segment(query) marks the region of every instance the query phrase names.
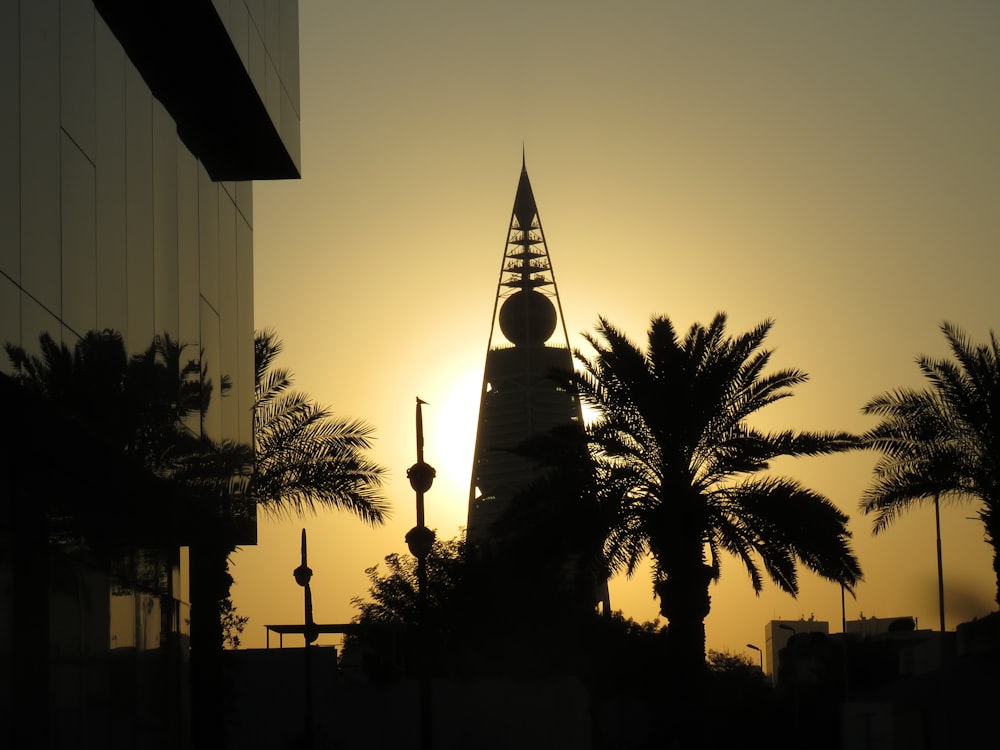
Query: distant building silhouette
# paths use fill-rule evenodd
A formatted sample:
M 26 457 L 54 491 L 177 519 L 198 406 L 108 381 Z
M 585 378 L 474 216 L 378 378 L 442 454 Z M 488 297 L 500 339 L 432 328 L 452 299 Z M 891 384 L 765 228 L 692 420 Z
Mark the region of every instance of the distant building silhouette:
M 773 620 L 765 623 L 765 644 L 764 655 L 765 673 L 769 675 L 772 683 L 776 685 L 778 682 L 781 663 L 781 651 L 786 647 L 793 636 L 812 633 L 829 634 L 829 623 L 825 621 L 817 621 L 811 618 L 807 620 L 801 618 L 797 620 Z
M 581 406 L 576 395 L 559 386 L 551 377 L 553 370 L 572 371 L 573 360 L 547 245 L 526 167 L 523 160 L 499 277 L 485 363 L 470 492 L 467 539 L 471 550 L 488 547 L 491 528 L 510 506 L 512 498 L 536 477 L 536 467 L 528 459 L 511 452 L 527 439 L 561 425 L 582 422 Z
M 777 743 L 793 747 L 864 748 L 868 749 L 921 748 L 940 750 L 989 744 L 995 733 L 995 706 L 1000 684 L 1000 613 L 995 613 L 958 625 L 954 631 L 918 630 L 915 617 L 867 618 L 846 622 L 845 632 L 827 634 L 826 623 L 811 621 L 773 621 L 766 627 L 772 634 L 787 641 L 779 650 L 777 697 L 785 699 L 784 719 L 773 723 Z
M 299 177 L 298 3 L 214 2 L 181 3 L 114 0 L 16 0 L 0 3 L 0 344 L 11 343 L 37 355 L 42 332 L 71 349 L 89 330 L 119 330 L 131 355 L 145 349 L 157 334 L 188 345 L 217 387 L 225 375 L 232 387 L 225 398 L 214 397 L 205 418 L 188 425 L 193 435 L 250 444 L 254 390 L 252 192 L 250 180 Z M 9 377 L 7 355 L 0 351 L 0 504 L 0 721 L 9 747 L 189 747 L 189 575 L 186 542 L 174 535 L 172 548 L 136 549 L 131 560 L 111 560 L 77 541 L 52 543 L 52 509 L 82 498 L 115 509 L 152 508 L 160 485 L 40 399 L 29 399 Z M 244 543 L 255 543 L 256 527 L 251 518 Z

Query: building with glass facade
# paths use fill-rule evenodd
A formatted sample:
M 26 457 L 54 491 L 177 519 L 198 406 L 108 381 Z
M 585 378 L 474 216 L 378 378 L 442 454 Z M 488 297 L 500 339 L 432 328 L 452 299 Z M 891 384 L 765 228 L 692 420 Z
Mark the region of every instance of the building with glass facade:
M 39 355 L 42 333 L 71 351 L 90 331 L 118 331 L 129 355 L 144 352 L 157 337 L 188 345 L 184 355 L 197 358 L 202 383 L 215 383 L 215 396 L 188 426 L 194 436 L 252 444 L 253 356 L 253 235 L 252 180 L 299 177 L 298 0 L 196 0 L 191 2 L 108 0 L 13 0 L 0 4 L 0 341 Z M 0 352 L 0 413 L 4 414 L 0 456 L 0 724 L 12 729 L 12 746 L 183 747 L 189 742 L 187 677 L 188 575 L 183 533 L 153 553 L 139 547 L 115 559 L 53 539 L 54 508 L 63 508 L 71 497 L 121 513 L 155 500 L 170 508 L 171 492 L 153 477 L 134 470 L 72 419 L 25 394 L 12 379 L 9 357 Z M 139 514 L 133 524 L 170 528 L 169 517 L 150 524 Z M 255 541 L 251 518 L 243 543 Z

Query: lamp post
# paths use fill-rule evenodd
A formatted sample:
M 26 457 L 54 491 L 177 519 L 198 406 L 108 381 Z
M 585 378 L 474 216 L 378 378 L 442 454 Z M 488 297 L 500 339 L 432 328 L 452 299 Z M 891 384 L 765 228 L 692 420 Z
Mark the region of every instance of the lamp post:
M 434 543 L 435 533 L 425 526 L 424 495 L 432 485 L 436 470 L 423 460 L 424 443 L 421 406 L 426 403 L 418 397 L 416 401 L 416 434 L 417 462 L 407 470 L 407 476 L 416 496 L 416 526 L 407 533 L 405 539 L 410 552 L 417 560 L 418 604 L 419 698 L 421 729 L 421 746 L 423 750 L 430 750 L 432 746 L 431 701 L 431 689 L 427 648 L 426 608 L 427 580 L 426 559 Z
M 313 617 L 310 583 L 312 572 L 307 563 L 307 547 L 306 530 L 303 528 L 301 535 L 301 564 L 293 570 L 293 576 L 297 584 L 304 588 L 304 625 L 303 629 L 304 641 L 304 713 L 305 747 L 310 749 L 313 744 L 312 739 L 313 729 L 312 712 L 310 646 L 318 638 L 318 633 Z
M 746 646 L 748 648 L 758 652 L 760 660 L 760 669 L 762 673 L 764 672 L 763 653 L 761 649 L 757 646 L 753 644 L 747 643 Z
M 939 493 L 936 492 L 933 499 L 935 514 L 936 538 L 937 571 L 938 585 L 939 610 L 940 632 L 945 633 L 945 617 L 944 594 L 943 571 L 940 518 L 939 497 Z

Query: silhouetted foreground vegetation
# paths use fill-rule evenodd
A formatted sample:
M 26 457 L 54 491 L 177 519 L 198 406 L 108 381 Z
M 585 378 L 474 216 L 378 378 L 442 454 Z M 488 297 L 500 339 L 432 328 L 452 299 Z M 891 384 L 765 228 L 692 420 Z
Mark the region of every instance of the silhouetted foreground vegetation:
M 70 349 L 43 333 L 38 356 L 12 344 L 6 346 L 16 384 L 72 425 L 74 434 L 101 447 L 97 455 L 119 457 L 105 477 L 108 486 L 124 485 L 125 491 L 79 495 L 57 494 L 39 511 L 44 517 L 39 544 L 55 544 L 92 558 L 123 581 L 155 594 L 170 595 L 165 580 L 180 545 L 190 547 L 190 598 L 191 693 L 195 736 L 202 745 L 222 745 L 228 685 L 221 653 L 227 639 L 232 643 L 245 621 L 232 610 L 229 557 L 241 541 L 254 538 L 256 507 L 275 514 L 300 514 L 319 505 L 346 509 L 372 524 L 383 523 L 388 509 L 380 489 L 385 470 L 363 455 L 370 447 L 371 427 L 362 421 L 339 419 L 302 394 L 292 391 L 289 371 L 272 367 L 282 345 L 273 332 L 258 333 L 255 342 L 254 446 L 209 439 L 202 428 L 215 391 L 202 356 L 187 357 L 188 348 L 163 334 L 138 355 L 128 355 L 119 332 L 90 331 Z M 219 393 L 229 392 L 229 379 L 223 375 Z
M 425 652 L 436 679 L 491 680 L 517 691 L 517 684 L 559 676 L 580 680 L 590 696 L 593 748 L 633 747 L 637 748 L 688 747 L 691 736 L 698 736 L 699 747 L 721 748 L 745 738 L 746 722 L 782 716 L 784 703 L 766 681 L 759 667 L 737 655 L 708 651 L 705 671 L 693 680 L 682 672 L 672 649 L 667 627 L 651 623 L 640 624 L 615 613 L 552 618 L 553 613 L 515 605 L 517 600 L 499 598 L 481 584 L 505 577 L 504 591 L 517 586 L 505 571 L 490 570 L 490 562 L 466 555 L 461 538 L 436 543 L 428 560 L 430 570 L 426 629 L 419 628 L 415 563 L 411 556 L 387 555 L 384 568 L 374 567 L 367 570 L 371 584 L 368 598 L 356 598 L 358 630 L 346 637 L 341 661 L 346 671 L 360 670 L 376 684 L 418 678 Z

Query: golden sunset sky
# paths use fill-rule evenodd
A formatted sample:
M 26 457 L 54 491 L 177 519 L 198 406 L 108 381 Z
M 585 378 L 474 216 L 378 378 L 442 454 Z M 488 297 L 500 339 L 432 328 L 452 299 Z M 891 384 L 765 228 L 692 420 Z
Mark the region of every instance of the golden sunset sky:
M 293 581 L 302 527 L 308 530 L 315 616 L 318 622 L 348 622 L 356 612 L 350 599 L 368 593 L 365 569 L 406 548 L 403 535 L 414 525 L 414 497 L 404 473 L 415 460 L 414 397 L 425 399 L 426 459 L 439 473 L 426 499 L 428 525 L 449 539 L 465 524 L 478 396 L 501 260 L 524 148 L 573 347 L 602 315 L 643 343 L 650 315 L 666 314 L 682 331 L 724 309 L 735 334 L 773 317 L 774 368 L 801 367 L 811 378 L 794 396 L 762 413 L 761 424 L 778 428 L 861 431 L 875 423 L 859 411 L 871 397 L 895 387 L 923 385 L 914 357 L 947 353 L 939 322 L 954 321 L 979 342 L 1000 326 L 1000 5 L 988 0 L 948 2 L 628 2 L 547 1 L 502 3 L 300 0 L 302 180 L 256 184 L 254 205 L 256 326 L 275 328 L 286 346 L 278 362 L 296 374 L 296 385 L 342 416 L 366 419 L 377 429 L 373 458 L 388 468 L 393 520 L 374 531 L 344 512 L 260 522 L 258 545 L 235 554 L 233 600 L 249 618 L 244 646 L 264 646 L 264 624 L 302 622 L 302 591 Z M 874 455 L 849 455 L 784 462 L 776 468 L 825 494 L 847 513 L 866 580 L 846 604 L 847 618 L 916 616 L 920 628 L 937 628 L 934 516 L 921 508 L 875 539 L 856 505 L 870 478 Z M 765 621 L 814 616 L 840 632 L 841 590 L 803 570 L 798 600 L 769 585 L 756 597 L 740 562 L 728 558 L 707 621 L 708 647 L 749 653 L 744 644 L 763 645 Z M 995 609 L 991 554 L 972 505 L 955 505 L 941 514 L 949 627 Z M 647 572 L 612 582 L 612 606 L 640 622 L 658 617 Z

